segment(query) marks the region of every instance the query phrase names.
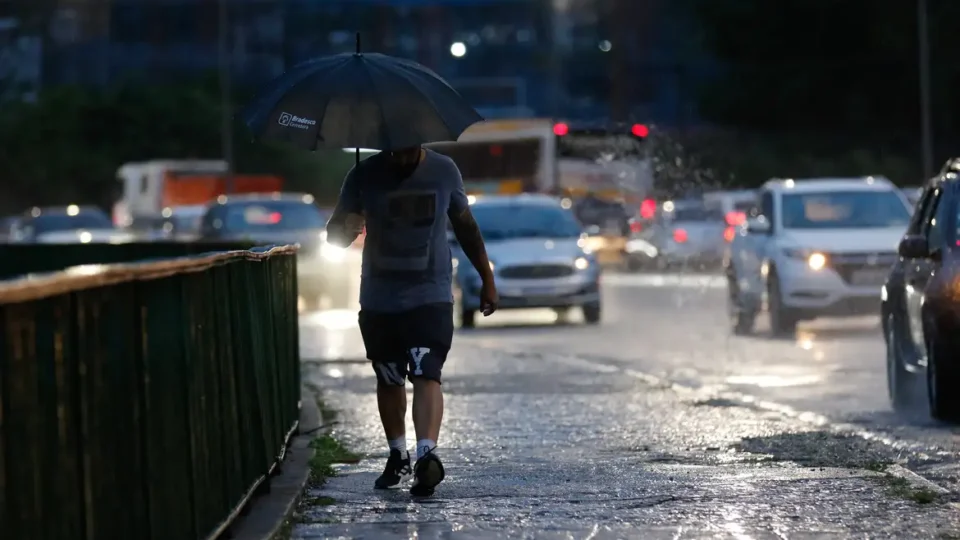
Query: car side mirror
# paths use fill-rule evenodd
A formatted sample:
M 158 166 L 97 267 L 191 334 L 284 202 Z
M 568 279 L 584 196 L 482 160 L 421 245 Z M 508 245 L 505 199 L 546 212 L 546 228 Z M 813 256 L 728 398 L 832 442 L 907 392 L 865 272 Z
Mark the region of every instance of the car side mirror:
M 745 225 L 746 232 L 749 234 L 766 235 L 770 234 L 772 229 L 769 221 L 762 217 L 758 217 L 756 218 L 748 218 Z
M 929 258 L 931 255 L 926 238 L 920 235 L 907 235 L 902 238 L 898 247 L 898 253 L 902 258 L 917 259 Z
M 590 236 L 595 236 L 600 234 L 601 232 L 601 228 L 597 225 L 591 225 L 585 228 L 585 230 L 586 234 Z

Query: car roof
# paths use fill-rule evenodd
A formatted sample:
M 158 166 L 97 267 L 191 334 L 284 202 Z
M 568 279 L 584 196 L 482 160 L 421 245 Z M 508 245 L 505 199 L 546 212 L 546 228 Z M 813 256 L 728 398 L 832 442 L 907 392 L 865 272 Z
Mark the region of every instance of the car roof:
M 523 205 L 547 207 L 561 207 L 561 200 L 552 196 L 541 194 L 525 194 L 515 195 L 482 195 L 470 196 L 471 206 L 481 207 L 484 206 L 508 206 Z
M 301 202 L 305 204 L 314 204 L 314 199 L 313 195 L 307 193 L 287 192 L 276 192 L 272 193 L 255 193 L 228 195 L 221 195 L 212 205 L 227 205 L 234 203 L 269 202 L 271 201 L 290 202 Z
M 897 189 L 889 180 L 881 176 L 866 176 L 864 177 L 836 177 L 793 179 L 772 179 L 764 184 L 764 188 L 783 193 L 818 193 L 834 191 L 888 191 Z
M 34 207 L 25 211 L 21 217 L 29 217 L 34 218 L 46 215 L 70 215 L 69 209 L 72 207 L 76 208 L 75 214 L 86 213 L 91 213 L 106 214 L 103 210 L 95 206 L 87 205 L 65 205 L 63 206 L 56 206 Z

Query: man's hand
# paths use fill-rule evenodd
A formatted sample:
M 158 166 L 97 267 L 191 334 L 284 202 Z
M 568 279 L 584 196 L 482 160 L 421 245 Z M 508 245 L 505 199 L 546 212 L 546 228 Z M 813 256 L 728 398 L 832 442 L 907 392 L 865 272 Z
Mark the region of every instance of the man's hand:
M 495 312 L 498 307 L 499 302 L 499 298 L 496 286 L 493 280 L 482 282 L 480 294 L 480 299 L 481 311 L 484 316 L 488 316 Z
M 327 241 L 331 244 L 340 247 L 349 247 L 363 231 L 365 223 L 364 217 L 359 214 L 349 213 L 336 208 L 326 224 L 327 236 Z

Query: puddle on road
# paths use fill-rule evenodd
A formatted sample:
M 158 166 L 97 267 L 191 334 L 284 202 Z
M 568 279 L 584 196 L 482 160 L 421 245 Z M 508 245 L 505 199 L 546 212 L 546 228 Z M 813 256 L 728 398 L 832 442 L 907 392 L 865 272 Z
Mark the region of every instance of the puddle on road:
M 880 471 L 896 461 L 897 457 L 887 445 L 851 435 L 845 435 L 822 431 L 783 433 L 771 436 L 746 438 L 732 447 L 739 452 L 765 455 L 776 461 L 789 461 L 805 467 L 840 467 Z

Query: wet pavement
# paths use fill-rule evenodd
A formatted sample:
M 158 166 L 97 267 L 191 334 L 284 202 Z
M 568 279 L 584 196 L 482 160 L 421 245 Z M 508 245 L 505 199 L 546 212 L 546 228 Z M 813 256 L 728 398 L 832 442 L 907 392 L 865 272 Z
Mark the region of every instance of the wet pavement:
M 953 429 L 891 415 L 884 395 L 882 343 L 874 320 L 805 325 L 795 341 L 772 340 L 766 337 L 731 338 L 726 330 L 722 290 L 711 279 L 659 280 L 646 276 L 616 276 L 607 282 L 605 323 L 597 327 L 555 323 L 553 314 L 498 314 L 474 330 L 461 332 L 446 371 L 447 412 L 439 452 L 449 475 L 432 500 L 414 503 L 405 491 L 375 492 L 371 486 L 382 467 L 386 447 L 376 414 L 372 371 L 362 362 L 353 313 L 333 312 L 304 316 L 302 347 L 306 358 L 346 361 L 305 364 L 305 376 L 322 389 L 326 403 L 342 411 L 335 434 L 369 459 L 341 469 L 341 474 L 305 500 L 334 503 L 306 506 L 292 536 L 299 538 L 960 538 L 960 513 L 952 506 L 953 494 L 939 495 L 889 475 L 895 461 L 933 477 L 934 468 L 951 464 Z M 873 432 L 900 435 L 902 442 L 921 445 L 911 450 L 850 435 L 833 425 L 842 422 Z M 717 397 L 728 393 L 773 401 L 790 410 L 816 412 L 823 416 L 790 415 Z M 951 474 L 935 478 L 950 488 Z

